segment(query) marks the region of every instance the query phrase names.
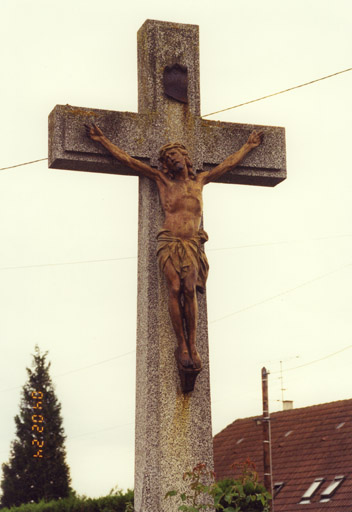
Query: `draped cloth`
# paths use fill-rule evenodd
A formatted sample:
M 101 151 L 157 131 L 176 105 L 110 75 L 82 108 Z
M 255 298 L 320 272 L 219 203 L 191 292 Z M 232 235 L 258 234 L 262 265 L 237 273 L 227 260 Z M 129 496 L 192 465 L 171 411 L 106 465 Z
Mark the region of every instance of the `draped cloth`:
M 199 292 L 204 293 L 208 274 L 209 266 L 203 245 L 208 239 L 207 233 L 201 228 L 198 233 L 191 238 L 183 239 L 176 236 L 166 229 L 162 229 L 157 236 L 158 243 L 157 248 L 157 255 L 160 268 L 163 272 L 166 263 L 169 258 L 181 280 L 185 278 L 191 267 L 196 267 L 198 275 L 196 286 Z

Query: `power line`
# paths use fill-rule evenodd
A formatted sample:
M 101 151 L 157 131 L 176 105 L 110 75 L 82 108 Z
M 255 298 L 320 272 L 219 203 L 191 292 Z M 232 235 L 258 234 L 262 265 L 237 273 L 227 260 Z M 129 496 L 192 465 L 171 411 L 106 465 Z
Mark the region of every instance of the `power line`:
M 77 368 L 61 374 L 55 375 L 54 375 L 53 379 L 60 377 L 65 376 L 69 374 L 75 373 L 85 369 L 94 367 L 99 365 L 104 364 L 113 360 L 119 359 L 127 356 L 135 352 L 135 349 L 126 353 L 115 356 L 102 361 L 97 362 L 83 367 Z M 17 386 L 13 387 L 0 390 L 0 392 L 5 392 L 14 390 L 22 388 L 24 386 Z
M 342 266 L 332 271 L 328 272 L 310 280 L 304 282 L 292 288 L 286 290 L 275 295 L 258 302 L 245 307 L 232 313 L 225 315 L 214 320 L 209 321 L 209 323 L 214 323 L 225 319 L 243 312 L 248 310 L 252 308 L 263 304 L 267 302 L 275 299 L 279 297 L 287 294 L 298 289 L 321 279 L 338 271 L 352 265 L 352 262 Z
M 61 377 L 70 374 L 90 368 L 103 364 L 104 364 L 113 360 L 119 359 L 136 352 L 133 350 L 126 353 L 101 361 L 82 367 L 71 370 L 55 376 L 53 377 L 56 378 Z
M 219 248 L 212 248 L 207 250 L 207 252 L 216 251 L 227 250 L 257 247 L 286 244 L 295 243 L 305 243 L 315 241 L 325 240 L 329 239 L 340 238 L 351 237 L 352 234 L 344 234 L 342 235 L 334 235 L 314 238 L 310 239 L 300 240 L 291 240 L 272 242 L 267 242 L 250 244 L 238 246 L 234 246 Z
M 110 430 L 114 430 L 120 428 L 134 425 L 133 421 L 128 423 L 120 424 L 110 427 L 108 427 L 101 429 L 72 436 L 67 436 L 65 440 L 70 441 L 77 438 L 93 435 L 99 433 L 105 432 Z M 0 454 L 11 451 L 11 447 L 9 450 L 4 450 L 0 451 Z
M 352 234 L 342 234 L 340 235 L 334 235 L 302 240 L 291 240 L 272 242 L 267 242 L 225 247 L 207 249 L 207 252 L 241 249 L 247 248 L 268 246 L 295 243 L 305 243 L 323 240 L 351 237 Z M 124 257 L 109 258 L 92 260 L 81 260 L 66 262 L 25 265 L 16 266 L 0 267 L 0 271 L 5 270 L 14 270 L 32 268 L 36 268 L 61 266 L 107 262 L 108 262 L 132 259 L 137 259 L 137 256 L 126 256 Z
M 0 270 L 12 270 L 32 268 L 50 267 L 57 266 L 75 265 L 80 264 L 85 264 L 105 262 L 124 260 L 133 259 L 137 259 L 137 256 L 128 256 L 124 257 L 120 257 L 107 259 L 87 260 L 74 261 L 68 262 L 56 263 L 52 263 L 38 264 L 18 266 L 0 267 Z
M 340 350 L 333 353 L 331 353 L 318 359 L 316 359 L 301 365 L 295 367 L 282 370 L 282 372 L 286 372 L 291 371 L 317 363 L 332 357 L 352 348 L 352 345 L 349 345 Z M 281 370 L 279 371 L 271 372 L 271 375 L 276 374 L 281 372 Z
M 280 373 L 284 373 L 288 371 L 291 371 L 317 363 L 332 357 L 352 348 L 352 345 L 349 345 L 335 352 L 331 353 L 327 355 L 298 366 L 291 368 L 285 369 L 281 369 L 277 371 L 270 371 L 270 376 L 275 375 Z M 230 395 L 226 398 L 222 398 L 217 400 L 212 400 L 212 404 L 216 404 L 230 398 L 242 396 L 242 394 L 235 393 Z M 254 392 L 247 390 L 244 395 L 252 394 L 253 396 Z M 270 402 L 277 402 L 277 401 L 281 402 L 282 400 L 271 399 Z M 273 380 L 280 380 L 280 377 L 277 377 Z
M 223 112 L 256 102 L 281 94 L 291 91 L 295 89 L 301 88 L 306 86 L 335 76 L 352 70 L 352 68 L 349 68 L 323 77 L 305 83 L 282 90 L 256 99 L 252 100 L 230 107 L 219 110 L 202 116 L 203 118 L 219 113 Z
M 302 84 L 288 88 L 284 90 L 267 95 L 262 97 L 239 104 L 234 106 L 219 110 L 202 116 L 203 118 L 219 113 L 233 109 L 237 108 L 256 102 L 281 94 L 316 83 L 323 80 L 327 79 L 352 70 L 352 68 L 347 68 L 347 69 L 325 76 Z M 14 168 L 35 163 L 41 161 L 48 160 L 48 158 L 44 158 L 36 160 L 25 162 L 11 166 L 0 168 L 0 171 Z
M 33 160 L 35 161 L 30 161 L 18 164 L 15 165 L 2 168 L 0 168 L 0 171 L 14 168 L 26 165 L 28 165 L 42 161 L 47 160 L 49 159 L 47 158 L 41 158 L 43 159 Z
M 90 432 L 87 432 L 85 433 L 72 436 L 68 436 L 67 439 L 69 442 L 71 439 L 75 439 L 77 438 L 91 435 L 107 431 L 112 430 L 119 428 L 133 425 L 133 422 L 128 422 L 130 423 L 126 423 L 117 425 L 114 426 L 101 429 Z

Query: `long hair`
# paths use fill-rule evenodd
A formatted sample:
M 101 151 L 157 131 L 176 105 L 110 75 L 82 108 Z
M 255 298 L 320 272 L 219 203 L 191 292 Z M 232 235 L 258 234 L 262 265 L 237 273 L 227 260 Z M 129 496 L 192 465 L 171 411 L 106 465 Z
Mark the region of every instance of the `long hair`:
M 194 180 L 196 177 L 196 173 L 193 168 L 193 165 L 189 157 L 188 152 L 185 146 L 178 142 L 170 143 L 163 146 L 162 147 L 159 152 L 159 160 L 162 166 L 162 172 L 166 174 L 170 179 L 174 179 L 175 175 L 174 172 L 169 169 L 166 164 L 166 160 L 165 156 L 167 151 L 172 149 L 176 149 L 181 152 L 182 155 L 185 156 L 185 162 L 189 172 L 190 178 Z

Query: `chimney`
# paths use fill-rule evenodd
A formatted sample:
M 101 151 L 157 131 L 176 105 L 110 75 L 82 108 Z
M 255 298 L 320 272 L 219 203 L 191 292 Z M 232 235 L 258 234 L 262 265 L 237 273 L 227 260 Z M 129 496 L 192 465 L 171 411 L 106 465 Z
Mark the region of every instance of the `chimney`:
M 293 401 L 291 400 L 283 400 L 282 405 L 283 403 L 283 411 L 292 410 L 293 408 Z

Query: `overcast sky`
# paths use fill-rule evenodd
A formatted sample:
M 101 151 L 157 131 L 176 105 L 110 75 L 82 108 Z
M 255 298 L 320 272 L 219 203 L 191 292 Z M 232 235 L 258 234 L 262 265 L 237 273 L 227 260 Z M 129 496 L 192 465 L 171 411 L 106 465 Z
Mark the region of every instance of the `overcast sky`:
M 213 426 L 214 435 L 237 418 L 261 414 L 261 367 L 270 369 L 270 411 L 281 410 L 282 392 L 297 408 L 351 397 L 352 329 L 351 300 L 352 255 L 351 200 L 352 171 L 350 161 L 352 71 L 279 96 L 209 117 L 215 120 L 286 127 L 288 179 L 274 188 L 211 184 L 205 191 L 205 227 L 210 236 L 207 252 L 211 268 L 208 283 L 208 304 Z M 0 461 L 7 461 L 23 384 L 35 345 L 50 352 L 51 373 L 62 408 L 73 489 L 92 497 L 107 494 L 114 485 L 133 488 L 134 438 L 137 220 L 137 178 L 48 169 L 46 161 L 0 172 L 0 338 L 1 342 L 0 401 Z M 176 3 L 153 0 L 99 0 L 2 0 L 0 7 L 1 116 L 0 131 L 0 168 L 47 157 L 47 116 L 56 104 L 136 112 L 137 108 L 136 32 L 147 18 L 200 25 L 201 79 L 201 103 L 203 115 L 316 79 L 351 67 L 351 4 L 349 0 L 251 0 L 180 0 Z M 283 386 L 280 377 L 280 360 L 283 368 Z

